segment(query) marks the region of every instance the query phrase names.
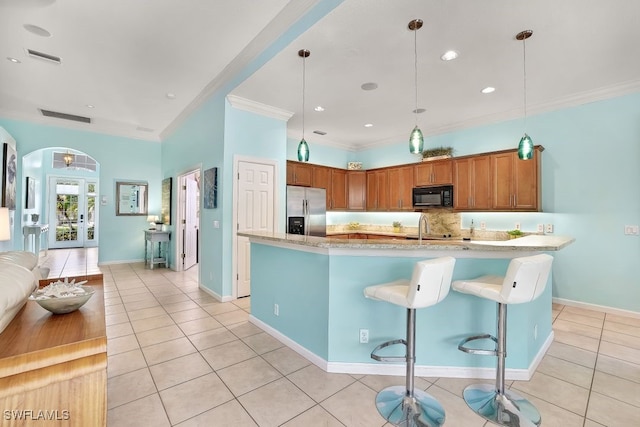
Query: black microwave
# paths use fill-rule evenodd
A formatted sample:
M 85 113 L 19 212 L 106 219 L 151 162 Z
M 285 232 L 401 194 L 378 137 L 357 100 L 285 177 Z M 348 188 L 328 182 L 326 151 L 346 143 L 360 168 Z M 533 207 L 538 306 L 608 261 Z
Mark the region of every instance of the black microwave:
M 444 186 L 439 186 L 417 187 L 413 188 L 413 206 L 416 208 L 436 208 L 438 207 L 453 208 L 453 185 L 446 185 Z

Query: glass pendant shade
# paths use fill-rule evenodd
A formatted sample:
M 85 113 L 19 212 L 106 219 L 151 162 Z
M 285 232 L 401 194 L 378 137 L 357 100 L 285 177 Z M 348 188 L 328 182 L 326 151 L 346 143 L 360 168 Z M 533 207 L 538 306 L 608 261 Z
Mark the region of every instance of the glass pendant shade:
M 415 126 L 410 136 L 409 144 L 410 152 L 414 154 L 418 154 L 423 152 L 424 138 L 422 133 L 418 126 Z
M 297 152 L 298 161 L 305 162 L 309 161 L 309 147 L 305 139 L 303 137 L 299 143 L 298 147 Z
M 532 139 L 525 133 L 519 142 L 518 151 L 517 151 L 519 159 L 524 160 L 529 160 L 533 158 L 534 147 Z

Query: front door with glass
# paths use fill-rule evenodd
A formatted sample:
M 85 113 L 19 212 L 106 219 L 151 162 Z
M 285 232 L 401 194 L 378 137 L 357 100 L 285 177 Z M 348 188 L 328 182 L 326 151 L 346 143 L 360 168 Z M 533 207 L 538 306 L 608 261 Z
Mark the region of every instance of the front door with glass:
M 49 184 L 50 194 L 49 215 L 49 247 L 53 249 L 58 248 L 69 248 L 97 246 L 97 206 L 96 202 L 97 186 L 95 181 L 80 178 L 64 177 L 51 177 Z

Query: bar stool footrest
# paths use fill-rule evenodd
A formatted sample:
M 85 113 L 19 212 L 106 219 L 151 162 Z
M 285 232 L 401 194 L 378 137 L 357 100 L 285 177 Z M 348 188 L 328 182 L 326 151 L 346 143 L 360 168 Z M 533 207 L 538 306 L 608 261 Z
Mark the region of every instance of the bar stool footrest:
M 491 350 L 471 348 L 464 345 L 472 341 L 484 339 L 490 339 L 497 344 L 498 342 L 497 338 L 489 334 L 482 334 L 468 337 L 462 340 L 458 345 L 458 349 L 466 353 L 473 354 L 495 356 L 499 355 L 497 349 Z
M 407 343 L 405 339 L 397 339 L 395 340 L 387 341 L 377 346 L 371 353 L 371 358 L 377 361 L 386 362 L 404 362 L 407 360 L 407 356 L 391 356 L 380 356 L 375 353 L 384 348 L 392 345 L 401 344 L 406 347 Z

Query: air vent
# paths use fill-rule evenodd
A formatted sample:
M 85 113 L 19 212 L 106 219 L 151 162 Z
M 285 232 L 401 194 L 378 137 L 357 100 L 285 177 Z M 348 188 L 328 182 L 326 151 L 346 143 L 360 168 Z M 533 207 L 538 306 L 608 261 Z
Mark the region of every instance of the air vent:
M 313 133 L 316 134 L 321 135 L 325 135 L 328 133 L 323 131 L 318 130 L 314 130 Z
M 91 118 L 81 116 L 52 111 L 48 110 L 40 109 L 43 116 L 74 121 L 79 122 L 87 123 L 91 123 Z
M 27 54 L 32 57 L 50 62 L 56 63 L 57 64 L 61 64 L 62 61 L 60 57 L 55 56 L 40 52 L 31 49 L 27 49 Z

